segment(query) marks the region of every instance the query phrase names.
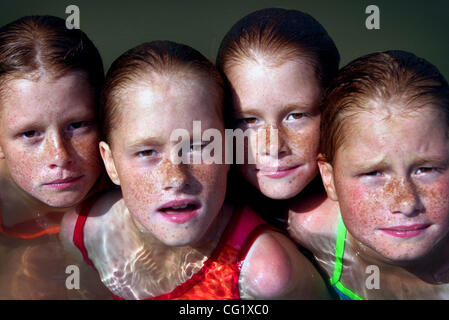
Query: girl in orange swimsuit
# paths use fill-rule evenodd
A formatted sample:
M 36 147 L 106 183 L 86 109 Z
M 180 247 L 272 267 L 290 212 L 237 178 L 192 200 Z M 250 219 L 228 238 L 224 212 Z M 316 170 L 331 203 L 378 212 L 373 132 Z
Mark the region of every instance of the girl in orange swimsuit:
M 202 54 L 187 46 L 166 41 L 156 41 L 143 44 L 126 52 L 114 62 L 108 72 L 103 95 L 103 126 L 106 139 L 100 143 L 101 154 L 110 178 L 121 189 L 107 193 L 78 210 L 65 215 L 61 231 L 67 247 L 72 246 L 72 253 L 94 266 L 106 287 L 119 299 L 154 299 L 323 298 L 327 296 L 326 288 L 314 268 L 285 236 L 273 230 L 248 208 L 235 208 L 225 201 L 228 166 L 221 156 L 214 162 L 203 161 L 208 154 L 224 150 L 224 123 L 223 116 L 224 96 L 223 81 L 213 65 Z M 205 138 L 207 132 L 215 132 L 214 139 Z M 211 144 L 220 147 L 211 150 Z M 193 162 L 199 156 L 200 162 Z
M 99 132 L 96 122 L 99 91 L 104 79 L 102 61 L 96 48 L 81 30 L 67 30 L 64 19 L 48 16 L 33 16 L 19 19 L 0 28 L 0 256 L 1 271 L 0 278 L 0 299 L 13 298 L 42 299 L 46 298 L 59 299 L 67 298 L 68 293 L 65 284 L 67 264 L 58 239 L 59 225 L 64 212 L 79 204 L 101 186 L 102 166 L 98 150 Z

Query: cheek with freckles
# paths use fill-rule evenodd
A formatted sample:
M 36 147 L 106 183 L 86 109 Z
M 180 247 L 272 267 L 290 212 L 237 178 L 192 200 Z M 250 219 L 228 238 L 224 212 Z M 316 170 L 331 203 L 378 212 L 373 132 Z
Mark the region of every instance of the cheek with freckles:
M 360 241 L 368 239 L 372 236 L 374 228 L 376 224 L 376 212 L 382 210 L 383 203 L 378 194 L 375 194 L 368 190 L 364 186 L 357 183 L 353 183 L 349 182 L 345 183 L 338 183 L 338 179 L 336 182 L 336 189 L 338 196 L 338 200 L 343 219 L 349 232 Z
M 68 143 L 67 152 L 72 164 L 64 169 L 72 176 L 84 175 L 84 181 L 76 186 L 76 189 L 72 188 L 70 192 L 65 192 L 60 194 L 41 187 L 43 183 L 47 183 L 56 177 L 49 167 L 48 153 L 46 149 L 32 150 L 24 150 L 24 148 L 10 146 L 4 149 L 6 161 L 11 177 L 18 186 L 27 193 L 39 200 L 49 205 L 59 207 L 69 207 L 74 205 L 83 200 L 95 183 L 100 175 L 102 170 L 102 165 L 99 153 L 97 147 L 99 139 L 96 132 L 78 139 L 73 139 Z
M 157 205 L 157 197 L 161 187 L 158 184 L 158 177 L 156 169 L 141 172 L 138 170 L 134 170 L 123 170 L 119 171 L 119 175 L 122 192 L 125 202 L 131 213 L 142 225 L 146 226 L 148 225 L 149 213 L 153 207 Z
M 300 169 L 296 174 L 292 174 L 282 179 L 273 179 L 257 174 L 256 166 L 248 164 L 239 166 L 239 170 L 245 179 L 255 186 L 265 195 L 271 198 L 281 199 L 285 199 L 293 197 L 303 190 L 306 186 L 318 173 L 318 168 L 316 158 L 318 153 L 319 141 L 319 135 L 315 127 L 317 127 L 312 125 L 302 130 L 297 130 L 284 126 L 278 129 L 279 138 L 278 141 L 281 152 L 278 159 L 281 166 L 292 166 L 301 165 Z M 263 164 L 263 159 L 264 155 L 258 155 L 257 160 L 258 164 Z M 266 138 L 267 144 L 270 142 L 268 133 Z M 251 145 L 251 150 L 255 150 L 255 146 Z
M 397 208 L 399 203 L 410 201 L 411 195 L 403 191 L 404 187 L 400 181 L 393 179 L 383 187 L 369 188 L 357 183 L 336 184 L 340 207 L 345 224 L 350 234 L 363 244 L 369 247 L 384 257 L 391 260 L 414 259 L 427 253 L 436 243 L 447 235 L 449 226 L 449 184 L 445 181 L 428 185 L 416 185 L 416 196 L 422 204 L 419 214 L 408 217 L 400 213 L 391 213 Z M 424 237 L 407 241 L 391 237 L 375 229 L 401 225 L 405 225 L 424 222 L 431 223 L 432 227 L 427 230 Z
M 296 130 L 293 128 L 286 127 L 282 131 L 284 138 L 287 142 L 292 153 L 304 162 L 307 163 L 315 163 L 319 148 L 319 121 L 314 120 L 306 127 L 301 130 Z
M 72 142 L 73 151 L 76 156 L 77 160 L 75 167 L 81 168 L 87 174 L 93 177 L 98 177 L 102 170 L 102 163 L 99 151 L 98 146 L 100 140 L 98 134 L 94 133 L 90 135 L 81 139 L 77 139 Z
M 418 185 L 417 189 L 422 199 L 423 205 L 425 208 L 425 214 L 428 219 L 432 222 L 440 225 L 441 231 L 441 237 L 444 237 L 449 231 L 449 179 L 441 179 L 440 181 L 429 186 Z
M 225 194 L 227 169 L 226 165 L 190 165 L 183 168 L 181 173 L 171 165 L 163 164 L 141 172 L 136 168 L 121 168 L 119 172 L 123 196 L 131 214 L 146 230 L 162 241 L 172 243 L 182 241 L 186 242 L 193 241 L 203 234 L 220 210 Z M 196 219 L 184 225 L 175 225 L 166 221 L 156 214 L 157 208 L 168 201 L 174 200 L 174 198 L 190 197 L 196 198 L 202 202 L 203 213 Z M 173 186 L 173 180 L 179 188 L 165 190 L 167 186 Z
M 33 153 L 19 151 L 14 153 L 8 152 L 6 154 L 6 163 L 9 169 L 10 174 L 15 183 L 28 193 L 34 196 L 36 191 L 38 191 L 34 189 L 38 186 L 41 179 L 38 165 L 40 162 L 39 156 Z

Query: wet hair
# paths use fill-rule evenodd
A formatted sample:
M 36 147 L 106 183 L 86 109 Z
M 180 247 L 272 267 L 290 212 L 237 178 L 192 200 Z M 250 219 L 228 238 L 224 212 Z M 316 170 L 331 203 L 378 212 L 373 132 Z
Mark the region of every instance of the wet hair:
M 186 72 L 191 75 L 198 77 L 207 81 L 211 81 L 216 87 L 220 102 L 217 106 L 217 110 L 220 117 L 223 118 L 224 81 L 221 76 L 212 63 L 198 51 L 188 46 L 169 41 L 152 41 L 154 42 L 144 43 L 126 52 L 114 61 L 108 71 L 104 88 L 102 93 L 101 106 L 104 137 L 107 141 L 110 137 L 110 133 L 118 121 L 120 113 L 118 99 L 121 92 L 137 82 L 141 81 L 144 76 L 151 74 L 167 75 L 179 72 Z
M 225 73 L 231 66 L 241 63 L 246 60 L 255 60 L 259 55 L 267 56 L 274 66 L 279 65 L 288 60 L 305 59 L 313 66 L 323 88 L 327 86 L 338 70 L 340 55 L 333 41 L 321 24 L 311 16 L 300 11 L 275 8 L 267 8 L 252 13 L 239 20 L 227 33 L 221 43 L 216 60 L 217 68 Z
M 0 98 L 3 91 L 4 85 L 8 80 L 21 78 L 35 80 L 44 74 L 56 79 L 70 72 L 81 72 L 85 74 L 89 82 L 99 96 L 100 91 L 104 81 L 104 71 L 101 57 L 96 47 L 83 31 L 76 29 L 66 29 L 65 20 L 54 16 L 25 16 L 0 28 Z
M 345 134 L 348 134 L 351 118 L 362 111 L 372 111 L 373 107 L 368 103 L 373 101 L 381 103 L 381 107 L 391 115 L 392 107 L 406 114 L 414 111 L 430 103 L 445 115 L 447 124 L 449 127 L 449 90 L 448 83 L 436 67 L 427 61 L 409 52 L 395 50 L 366 55 L 351 62 L 341 70 L 326 91 L 324 101 L 322 105 L 320 150 L 326 161 L 332 163 L 337 149 L 344 142 Z

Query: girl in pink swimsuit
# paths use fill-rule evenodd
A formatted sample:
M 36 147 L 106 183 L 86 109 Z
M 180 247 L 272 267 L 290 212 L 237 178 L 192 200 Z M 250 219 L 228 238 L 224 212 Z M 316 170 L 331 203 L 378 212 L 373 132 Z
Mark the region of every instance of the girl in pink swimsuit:
M 197 51 L 187 46 L 165 41 L 156 41 L 138 46 L 125 53 L 113 63 L 108 73 L 103 94 L 103 115 L 105 140 L 100 143 L 100 150 L 109 176 L 120 189 L 103 195 L 90 204 L 66 215 L 63 222 L 62 233 L 68 248 L 75 255 L 94 266 L 103 282 L 117 299 L 213 299 L 264 298 L 269 299 L 324 298 L 328 295 L 324 284 L 313 267 L 286 237 L 270 228 L 248 208 L 234 207 L 225 200 L 228 166 L 220 155 L 218 162 L 204 162 L 204 156 L 224 150 L 224 129 L 223 112 L 224 98 L 223 81 L 213 65 Z M 213 140 L 205 138 L 207 132 L 219 133 Z M 211 150 L 210 146 L 218 144 L 219 148 Z M 193 162 L 198 155 L 201 162 Z M 201 127 L 196 135 L 198 121 Z
M 321 205 L 327 198 L 318 173 L 317 158 L 319 142 L 320 105 L 324 89 L 337 72 L 340 58 L 335 44 L 321 24 L 308 14 L 299 11 L 276 8 L 267 8 L 249 14 L 233 25 L 222 41 L 217 57 L 217 66 L 226 78 L 231 89 L 232 95 L 228 110 L 233 120 L 233 127 L 249 133 L 248 144 L 240 143 L 235 148 L 242 150 L 248 157 L 236 166 L 237 172 L 231 176 L 230 184 L 235 190 L 233 197 L 248 203 L 269 222 L 283 230 L 287 227 L 287 218 L 288 206 L 304 205 L 310 207 Z

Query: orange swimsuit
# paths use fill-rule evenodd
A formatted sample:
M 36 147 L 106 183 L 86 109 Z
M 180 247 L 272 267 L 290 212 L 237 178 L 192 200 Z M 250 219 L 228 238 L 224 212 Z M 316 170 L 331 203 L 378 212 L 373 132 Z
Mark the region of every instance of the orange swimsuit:
M 48 234 L 58 234 L 60 230 L 60 226 L 58 225 L 53 226 L 46 229 L 34 232 L 28 232 L 28 229 L 30 229 L 30 226 L 35 226 L 29 222 L 25 222 L 15 225 L 14 230 L 3 226 L 2 221 L 2 215 L 0 210 L 0 233 L 4 234 L 11 237 L 25 239 L 33 239 Z M 20 230 L 27 230 L 26 232 Z
M 248 207 L 244 207 L 236 211 L 233 216 L 217 246 L 211 255 L 206 261 L 201 269 L 188 280 L 170 292 L 162 295 L 150 298 L 147 300 L 219 300 L 240 299 L 240 295 L 238 285 L 241 267 L 246 256 L 254 241 L 263 233 L 268 230 L 277 230 L 268 225 L 254 212 Z M 84 206 L 78 218 L 75 227 L 73 238 L 74 243 L 82 253 L 86 262 L 90 265 L 95 268 L 94 264 L 89 258 L 84 243 L 83 230 L 89 211 Z M 112 293 L 115 299 L 124 299 L 120 297 Z

